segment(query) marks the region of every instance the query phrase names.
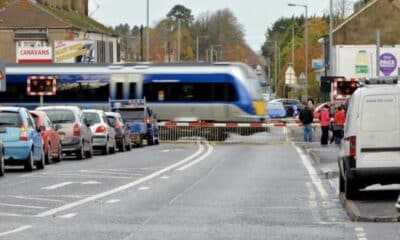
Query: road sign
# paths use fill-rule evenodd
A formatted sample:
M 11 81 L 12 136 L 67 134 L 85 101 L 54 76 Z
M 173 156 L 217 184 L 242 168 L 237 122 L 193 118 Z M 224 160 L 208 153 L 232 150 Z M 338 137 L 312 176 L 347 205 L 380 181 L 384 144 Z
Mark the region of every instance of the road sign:
M 285 73 L 285 84 L 287 85 L 291 85 L 291 86 L 296 84 L 297 81 L 296 80 L 295 72 L 292 66 L 290 64 L 287 69 Z
M 305 83 L 306 81 L 307 80 L 305 75 L 304 72 L 302 72 L 299 77 L 299 79 L 301 83 Z
M 5 63 L 1 61 L 0 62 L 0 92 L 5 92 L 6 90 L 6 78 L 5 67 Z

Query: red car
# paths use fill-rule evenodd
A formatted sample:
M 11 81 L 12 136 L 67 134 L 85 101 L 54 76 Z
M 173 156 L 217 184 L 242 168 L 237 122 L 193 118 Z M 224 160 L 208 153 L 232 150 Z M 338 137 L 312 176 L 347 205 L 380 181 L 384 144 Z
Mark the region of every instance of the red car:
M 57 131 L 61 127 L 56 124 L 54 125 L 48 117 L 46 113 L 42 111 L 30 111 L 30 113 L 34 119 L 37 129 L 39 129 L 42 137 L 46 164 L 53 162 L 57 162 L 61 161 L 62 157 L 61 139 Z

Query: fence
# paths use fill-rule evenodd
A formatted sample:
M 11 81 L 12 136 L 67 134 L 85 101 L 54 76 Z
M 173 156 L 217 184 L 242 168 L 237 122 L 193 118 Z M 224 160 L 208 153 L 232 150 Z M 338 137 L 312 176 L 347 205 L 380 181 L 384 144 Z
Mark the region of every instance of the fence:
M 160 140 L 166 142 L 170 141 L 177 142 L 187 142 L 196 141 L 201 139 L 223 143 L 244 143 L 275 144 L 279 144 L 290 141 L 303 141 L 303 131 L 300 123 L 286 123 L 282 122 L 272 123 L 186 123 L 164 122 L 160 124 Z M 313 126 L 313 139 L 315 140 L 319 139 L 320 133 L 318 123 Z

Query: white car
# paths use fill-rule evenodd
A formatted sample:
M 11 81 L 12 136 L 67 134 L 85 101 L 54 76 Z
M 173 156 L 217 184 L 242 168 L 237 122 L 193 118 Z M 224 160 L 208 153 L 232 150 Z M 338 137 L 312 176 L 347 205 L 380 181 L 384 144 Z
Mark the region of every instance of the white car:
M 344 133 L 344 139 L 341 144 L 341 148 L 338 160 L 340 171 L 339 183 L 341 192 L 349 199 L 356 197 L 359 190 L 373 184 L 384 184 L 400 183 L 400 85 L 397 85 L 397 79 L 391 78 L 367 79 L 365 86 L 358 89 L 354 92 L 349 102 Z
M 91 110 L 83 110 L 83 115 L 88 121 L 93 138 L 93 149 L 101 149 L 103 154 L 106 155 L 110 153 L 115 153 L 117 148 L 115 137 L 116 135 L 114 128 L 110 123 L 108 118 L 103 110 L 95 110 L 89 109 Z

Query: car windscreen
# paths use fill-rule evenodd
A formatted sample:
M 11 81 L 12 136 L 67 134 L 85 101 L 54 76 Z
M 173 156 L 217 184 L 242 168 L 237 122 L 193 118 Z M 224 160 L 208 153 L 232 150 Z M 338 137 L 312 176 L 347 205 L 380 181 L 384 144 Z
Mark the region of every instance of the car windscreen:
M 0 112 L 0 127 L 20 127 L 21 123 L 19 113 L 15 112 Z
M 143 108 L 120 108 L 119 110 L 118 108 L 118 113 L 120 113 L 122 117 L 125 121 L 143 121 L 145 117 L 145 112 Z
M 47 114 L 50 120 L 55 124 L 70 123 L 74 123 L 75 121 L 75 117 L 73 112 L 68 110 L 44 110 Z
M 101 122 L 99 114 L 94 112 L 84 112 L 83 114 L 86 118 L 89 123 L 92 124 L 96 124 Z

